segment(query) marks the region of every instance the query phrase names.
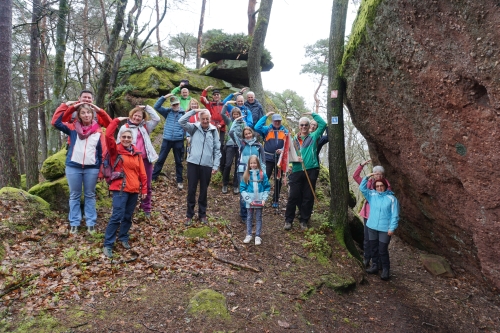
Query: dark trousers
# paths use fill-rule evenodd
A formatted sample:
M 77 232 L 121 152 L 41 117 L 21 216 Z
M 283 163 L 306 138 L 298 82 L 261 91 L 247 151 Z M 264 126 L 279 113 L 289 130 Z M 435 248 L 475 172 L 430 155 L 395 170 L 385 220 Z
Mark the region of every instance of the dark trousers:
M 199 182 L 200 185 L 200 190 L 198 198 L 198 217 L 201 218 L 206 217 L 207 201 L 207 191 L 211 179 L 212 167 L 202 166 L 188 162 L 187 165 L 188 193 L 187 191 L 187 209 L 186 216 L 191 219 L 194 215 L 194 210 L 196 202 L 196 193 Z
M 367 219 L 365 218 L 363 218 L 364 222 L 364 231 L 363 250 L 363 255 L 365 260 L 370 260 L 371 256 L 369 242 L 369 237 L 367 223 Z
M 156 180 L 160 173 L 171 149 L 173 149 L 174 156 L 176 169 L 176 180 L 178 184 L 183 182 L 182 174 L 183 170 L 182 159 L 183 144 L 183 140 L 176 141 L 172 141 L 163 139 L 160 151 L 159 157 L 154 166 L 152 177 L 153 180 Z
M 286 222 L 293 223 L 295 216 L 296 207 L 298 207 L 300 214 L 299 222 L 303 223 L 307 223 L 311 215 L 314 203 L 314 194 L 303 170 L 298 172 L 293 172 L 289 177 L 289 183 L 290 189 L 288 201 L 286 206 L 285 219 Z M 313 188 L 315 191 L 316 182 L 319 175 L 319 168 L 306 170 Z
M 282 179 L 277 179 L 276 176 L 278 170 L 277 169 L 277 161 L 279 157 L 279 155 L 274 155 L 275 161 L 266 161 L 266 174 L 269 180 L 272 174 L 274 178 L 274 188 L 273 199 L 273 203 L 277 203 L 279 201 L 280 193 L 282 185 Z
M 239 160 L 239 150 L 238 146 L 226 146 L 226 161 L 223 174 L 223 186 L 227 186 L 229 182 L 229 176 L 231 171 L 231 167 L 234 163 L 233 184 L 233 188 L 239 188 L 239 184 L 237 175 L 237 171 Z
M 390 262 L 388 248 L 391 238 L 387 232 L 378 231 L 370 228 L 368 228 L 369 244 L 372 262 L 376 264 L 379 262 L 379 257 L 383 269 L 390 269 Z
M 221 132 L 223 131 L 219 132 L 220 143 L 221 147 L 220 146 L 221 156 L 219 167 L 220 172 L 223 173 L 226 162 L 225 140 L 225 132 Z
M 129 237 L 128 232 L 132 224 L 132 217 L 138 198 L 139 193 L 131 193 L 120 191 L 112 191 L 113 194 L 112 201 L 113 210 L 105 232 L 104 247 L 112 248 L 115 241 L 116 233 L 119 227 L 118 241 L 128 241 Z

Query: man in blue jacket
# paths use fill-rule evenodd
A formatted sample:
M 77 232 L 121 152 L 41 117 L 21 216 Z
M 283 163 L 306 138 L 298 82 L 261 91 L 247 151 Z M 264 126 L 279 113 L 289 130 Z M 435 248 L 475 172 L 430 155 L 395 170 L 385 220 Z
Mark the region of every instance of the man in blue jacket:
M 183 171 L 182 158 L 184 135 L 184 130 L 178 122 L 178 121 L 186 112 L 181 108 L 179 99 L 171 94 L 167 94 L 167 95 L 160 97 L 153 107 L 157 111 L 166 119 L 163 134 L 163 139 L 158 159 L 155 164 L 151 180 L 156 181 L 162 169 L 166 159 L 171 149 L 173 150 L 176 168 L 176 176 L 177 186 L 179 190 L 183 190 L 183 179 L 182 175 Z M 162 105 L 168 97 L 169 99 L 171 107 L 167 108 L 162 107 Z

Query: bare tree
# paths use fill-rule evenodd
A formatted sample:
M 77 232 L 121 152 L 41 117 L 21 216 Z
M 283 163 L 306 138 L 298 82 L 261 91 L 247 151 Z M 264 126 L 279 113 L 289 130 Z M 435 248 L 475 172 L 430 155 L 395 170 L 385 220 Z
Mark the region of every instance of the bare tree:
M 192 58 L 196 54 L 197 40 L 192 34 L 188 33 L 183 33 L 181 32 L 171 37 L 169 41 L 170 49 L 170 53 L 177 57 L 179 57 L 180 61 L 183 65 Z
M 318 81 L 318 85 L 314 92 L 315 108 L 315 112 L 318 113 L 321 105 L 321 101 L 318 95 L 319 91 L 323 85 L 324 78 L 328 75 L 328 51 L 329 53 L 328 39 L 321 39 L 311 45 L 308 45 L 304 48 L 306 49 L 305 56 L 312 60 L 308 63 L 303 65 L 300 74 L 305 73 L 313 75 L 315 78 L 319 78 Z
M 197 45 L 196 63 L 196 67 L 198 70 L 201 66 L 201 49 L 203 30 L 204 20 L 205 10 L 206 0 L 202 0 L 202 6 L 200 20 L 199 28 L 198 32 Z
M 40 31 L 41 29 L 40 38 L 41 51 L 40 54 L 40 65 L 38 68 L 38 87 L 39 91 L 38 94 L 39 101 L 38 118 L 40 129 L 39 133 L 40 137 L 41 160 L 44 161 L 48 156 L 47 131 L 45 108 L 46 108 L 45 97 L 45 77 L 47 62 L 47 53 L 45 52 L 46 46 L 46 37 L 47 33 L 46 26 L 46 15 L 41 20 Z M 45 6 L 47 0 L 43 0 Z
M 256 24 L 256 15 L 258 11 L 255 10 L 256 5 L 257 1 L 255 0 L 249 0 L 247 13 L 248 17 L 248 34 L 249 36 L 253 36 Z
M 155 0 L 155 6 L 157 23 L 156 34 L 157 41 L 158 47 L 158 56 L 162 57 L 162 52 L 160 35 L 159 24 L 158 24 L 160 21 L 160 13 L 159 4 L 158 0 Z M 202 1 L 205 2 L 205 0 Z

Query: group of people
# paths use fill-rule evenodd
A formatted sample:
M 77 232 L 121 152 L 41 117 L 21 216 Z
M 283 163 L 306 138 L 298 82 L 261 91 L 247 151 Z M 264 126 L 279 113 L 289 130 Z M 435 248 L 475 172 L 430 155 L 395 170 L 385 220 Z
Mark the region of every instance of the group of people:
M 221 101 L 220 91 L 210 86 L 203 90 L 201 98 L 202 109 L 197 99 L 191 98 L 184 81 L 169 94 L 160 97 L 153 107 L 138 105 L 129 112 L 129 116 L 111 119 L 105 111 L 94 105 L 92 92 L 83 89 L 78 100 L 62 103 L 55 112 L 52 123 L 58 129 L 68 135 L 68 152 L 66 160 L 66 173 L 70 190 L 69 208 L 70 234 L 76 234 L 82 217 L 80 203 L 83 186 L 85 218 L 88 232 L 93 234 L 97 217 L 95 205 L 95 189 L 97 181 L 103 178 L 102 165 L 105 156 L 109 156 L 109 163 L 112 167 L 112 175 L 108 181 L 113 198 L 113 210 L 106 229 L 103 253 L 110 258 L 116 238 L 126 250 L 131 248 L 127 238 L 137 200 L 141 200 L 140 207 L 148 219 L 151 213 L 151 182 L 157 180 L 171 149 L 174 153 L 177 188 L 183 191 L 183 157 L 187 150 L 187 203 L 185 225 L 192 225 L 195 214 L 195 207 L 198 202 L 198 218 L 201 223 L 207 223 L 207 194 L 211 176 L 220 169 L 222 173 L 222 192 L 227 193 L 232 167 L 233 171 L 233 194 L 240 194 L 240 218 L 247 225 L 244 243 L 249 243 L 253 238 L 253 222 L 255 218 L 255 245 L 261 245 L 262 213 L 267 198 L 272 197 L 271 207 L 278 209 L 284 171 L 278 168 L 280 156 L 285 153 L 285 141 L 296 150 L 297 156 L 291 163 L 289 179 L 289 196 L 286 206 L 284 230 L 291 230 L 298 207 L 300 228 L 307 229 L 314 203 L 316 181 L 319 175 L 319 151 L 328 141 L 328 136 L 323 134 L 328 124 L 316 113 L 308 113 L 299 119 L 298 133 L 293 136 L 282 124 L 282 116 L 271 111 L 265 114 L 253 91 L 246 93 L 247 101 L 243 97 L 246 87 Z M 398 203 L 390 189 L 390 185 L 377 168 L 365 180 L 359 177 L 364 162 L 354 176 L 369 204 L 377 207 L 376 213 L 368 214 L 369 207 L 366 203 L 361 212 L 365 222 L 365 266 L 372 262 L 367 272 L 376 273 L 382 268 L 382 279 L 388 278 L 389 266 L 388 245 L 398 221 Z M 155 110 L 165 118 L 161 149 L 157 155 L 149 135 L 161 121 Z M 274 178 L 274 194 L 270 195 L 270 177 Z M 212 90 L 212 101 L 207 98 L 208 90 Z M 168 99 L 170 107 L 162 106 Z M 107 129 L 103 136 L 102 127 Z M 271 123 L 266 125 L 270 116 Z

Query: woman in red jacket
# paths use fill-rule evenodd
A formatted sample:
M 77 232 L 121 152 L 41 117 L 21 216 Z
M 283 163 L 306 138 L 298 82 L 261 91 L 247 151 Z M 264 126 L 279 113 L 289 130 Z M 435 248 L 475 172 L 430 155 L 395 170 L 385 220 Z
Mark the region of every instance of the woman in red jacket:
M 106 131 L 106 142 L 112 166 L 118 157 L 119 161 L 113 171 L 115 175 L 114 179 L 109 186 L 110 191 L 112 192 L 113 202 L 112 214 L 106 228 L 103 252 L 107 257 L 112 257 L 112 249 L 115 241 L 117 229 L 119 229 L 118 239 L 126 250 L 131 248 L 128 241 L 129 237 L 128 232 L 132 224 L 132 216 L 140 193 L 142 200 L 147 196 L 147 177 L 144 166 L 142 155 L 132 143 L 132 131 L 128 128 L 120 132 L 120 143 L 117 144 L 114 138 L 114 134 L 120 122 L 129 118 L 127 117 L 120 117 L 113 120 L 108 127 Z

